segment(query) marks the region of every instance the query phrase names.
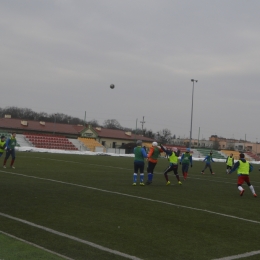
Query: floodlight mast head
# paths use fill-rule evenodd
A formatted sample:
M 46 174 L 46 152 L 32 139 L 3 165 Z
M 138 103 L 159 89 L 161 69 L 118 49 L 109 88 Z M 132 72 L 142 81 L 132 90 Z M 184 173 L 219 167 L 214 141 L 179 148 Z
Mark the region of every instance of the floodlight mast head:
M 198 80 L 191 79 L 192 82 L 198 82 Z

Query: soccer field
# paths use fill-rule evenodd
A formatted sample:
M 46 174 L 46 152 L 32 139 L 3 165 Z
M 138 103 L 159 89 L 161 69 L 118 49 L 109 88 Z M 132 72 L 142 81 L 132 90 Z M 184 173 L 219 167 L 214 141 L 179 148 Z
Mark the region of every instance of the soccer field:
M 259 198 L 254 198 L 249 188 L 244 184 L 245 192 L 241 198 L 236 185 L 237 177 L 235 173 L 228 176 L 225 172 L 225 163 L 212 163 L 213 169 L 216 175 L 211 175 L 207 169 L 204 176 L 200 173 L 204 163 L 197 161 L 190 169 L 188 179 L 179 186 L 174 175 L 169 173 L 171 185 L 167 186 L 162 172 L 168 165 L 167 159 L 160 159 L 156 167 L 153 184 L 146 186 L 132 186 L 133 158 L 104 156 L 95 156 L 17 152 L 16 169 L 0 169 L 0 231 L 5 232 L 0 235 L 0 259 L 63 259 L 92 259 L 104 260 L 121 259 L 169 259 L 184 260 L 194 259 L 242 259 L 243 254 L 249 252 L 245 259 L 260 259 L 260 215 Z M 28 246 L 26 242 L 42 247 L 43 256 L 34 258 L 35 250 L 26 250 L 26 258 L 19 257 L 12 249 L 15 238 L 9 239 L 5 233 L 24 240 L 24 249 Z M 257 164 L 250 176 L 251 182 L 260 196 L 260 175 Z M 181 177 L 181 166 L 178 171 Z M 3 245 L 8 248 L 2 251 Z M 56 256 L 51 254 L 56 253 L 61 256 Z M 241 255 L 236 258 L 233 255 Z

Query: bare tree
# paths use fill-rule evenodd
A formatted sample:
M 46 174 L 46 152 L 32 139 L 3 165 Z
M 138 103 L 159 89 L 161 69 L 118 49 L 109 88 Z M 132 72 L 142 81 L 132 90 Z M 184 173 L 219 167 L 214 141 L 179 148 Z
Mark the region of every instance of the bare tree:
M 93 127 L 97 127 L 100 126 L 97 120 L 93 119 L 89 121 L 88 120 L 87 124 L 93 126 Z
M 156 134 L 150 129 L 151 130 L 143 129 L 143 136 L 150 138 L 155 138 L 155 136 Z
M 171 131 L 168 129 L 162 129 L 164 130 L 160 130 L 157 134 L 157 138 L 159 142 L 164 143 L 164 144 L 169 143 L 170 139 L 171 141 L 171 135 L 172 137 Z
M 107 119 L 109 120 L 105 120 L 103 124 L 104 128 L 115 129 L 123 129 L 123 128 L 120 124 L 116 119 Z

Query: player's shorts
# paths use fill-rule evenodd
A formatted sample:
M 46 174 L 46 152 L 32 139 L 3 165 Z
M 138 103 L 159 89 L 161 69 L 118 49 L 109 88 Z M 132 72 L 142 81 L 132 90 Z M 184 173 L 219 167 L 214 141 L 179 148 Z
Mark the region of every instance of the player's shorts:
M 155 167 L 157 163 L 154 163 L 149 161 L 148 163 L 147 172 L 149 173 L 153 173 Z
M 241 175 L 237 177 L 239 178 L 238 179 L 237 183 L 238 185 L 242 185 L 244 182 L 249 183 L 250 183 L 249 175 Z
M 188 172 L 189 166 L 189 164 L 186 164 L 182 163 L 182 171 L 184 172 Z
M 141 172 L 139 173 L 144 173 L 144 162 L 142 161 L 134 161 L 134 172 L 137 173 L 138 173 L 139 170 Z

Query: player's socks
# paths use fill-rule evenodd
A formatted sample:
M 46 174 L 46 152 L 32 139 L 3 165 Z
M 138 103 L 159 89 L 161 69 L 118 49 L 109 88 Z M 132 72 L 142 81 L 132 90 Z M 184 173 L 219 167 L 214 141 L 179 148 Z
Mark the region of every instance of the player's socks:
M 255 194 L 255 191 L 253 186 L 252 185 L 250 186 L 249 187 L 253 195 Z
M 153 178 L 153 174 L 151 173 L 149 173 L 148 176 L 148 182 L 152 182 Z
M 136 183 L 137 181 L 137 173 L 134 173 L 133 176 L 133 183 Z
M 12 167 L 14 163 L 14 159 L 12 159 L 11 162 L 10 166 Z
M 143 183 L 144 181 L 144 173 L 140 173 L 140 183 Z
M 241 191 L 243 191 L 243 188 L 240 186 L 238 186 L 238 190 Z
M 240 191 L 240 196 L 243 196 L 244 190 L 241 186 L 238 186 L 238 190 Z

